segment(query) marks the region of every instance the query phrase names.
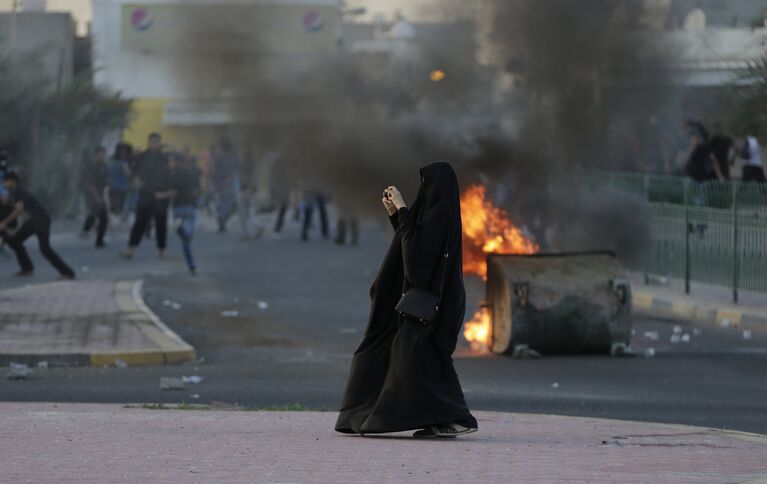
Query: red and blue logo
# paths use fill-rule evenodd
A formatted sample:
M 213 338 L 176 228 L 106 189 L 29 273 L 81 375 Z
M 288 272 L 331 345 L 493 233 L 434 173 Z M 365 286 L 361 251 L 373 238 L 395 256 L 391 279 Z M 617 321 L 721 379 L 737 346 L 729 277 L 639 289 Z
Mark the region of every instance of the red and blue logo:
M 154 20 L 147 8 L 136 8 L 133 12 L 131 16 L 131 24 L 133 28 L 139 31 L 145 31 L 149 29 L 153 25 Z
M 324 25 L 324 22 L 320 15 L 319 11 L 308 11 L 303 18 L 303 24 L 306 31 L 311 32 L 317 32 L 323 29 Z

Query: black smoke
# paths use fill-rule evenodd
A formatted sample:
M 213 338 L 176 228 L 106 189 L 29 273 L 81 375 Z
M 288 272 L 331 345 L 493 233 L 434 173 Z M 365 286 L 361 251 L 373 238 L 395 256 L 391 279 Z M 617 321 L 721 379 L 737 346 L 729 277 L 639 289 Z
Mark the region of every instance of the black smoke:
M 185 45 L 185 54 L 177 57 L 179 84 L 191 98 L 223 93 L 231 99 L 233 125 L 226 128 L 242 145 L 250 144 L 255 152 L 279 146 L 288 179 L 300 179 L 329 193 L 341 208 L 364 214 L 378 214 L 382 187 L 399 184 L 411 198 L 418 183 L 417 168 L 433 159 L 447 159 L 456 166 L 463 184 L 484 180 L 517 223 L 527 225 L 545 249 L 611 248 L 634 254 L 648 236 L 647 218 L 640 203 L 608 191 L 583 190 L 577 180 L 599 169 L 636 169 L 653 153 L 654 131 L 647 126 L 662 113 L 670 99 L 663 67 L 672 60 L 637 41 L 642 2 L 617 2 L 609 0 L 488 0 L 475 2 L 473 15 L 466 19 L 466 5 L 457 6 L 454 0 L 433 0 L 427 8 L 461 12 L 447 28 L 417 25 L 416 47 L 405 55 L 397 52 L 353 52 L 348 44 L 313 61 L 293 63 L 250 44 L 246 50 L 218 31 L 219 27 L 208 15 L 191 15 L 184 23 L 201 45 Z M 445 71 L 445 79 L 434 83 L 429 75 L 435 68 Z M 492 50 L 491 61 L 478 63 L 478 51 Z

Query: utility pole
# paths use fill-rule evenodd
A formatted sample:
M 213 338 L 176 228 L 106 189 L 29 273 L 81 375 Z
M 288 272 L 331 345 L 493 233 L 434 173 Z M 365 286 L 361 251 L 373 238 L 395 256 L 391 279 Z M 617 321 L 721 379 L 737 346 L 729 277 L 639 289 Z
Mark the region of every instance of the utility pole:
M 15 53 L 16 41 L 16 35 L 17 13 L 20 8 L 20 0 L 12 0 L 11 9 L 11 16 L 10 37 L 10 41 L 9 54 L 13 55 Z

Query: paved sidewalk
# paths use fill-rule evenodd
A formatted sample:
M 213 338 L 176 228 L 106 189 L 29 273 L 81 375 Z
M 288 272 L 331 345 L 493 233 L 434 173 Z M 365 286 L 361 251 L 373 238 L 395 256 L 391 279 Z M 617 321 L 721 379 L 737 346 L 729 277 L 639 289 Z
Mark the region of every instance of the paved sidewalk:
M 442 441 L 414 440 L 407 433 L 383 437 L 343 436 L 332 431 L 336 413 L 155 410 L 107 405 L 34 403 L 0 403 L 0 479 L 9 482 L 227 482 L 267 483 L 272 482 L 505 482 L 546 483 L 563 481 L 596 483 L 763 482 L 767 477 L 767 436 L 690 427 L 560 416 L 479 412 L 480 432 L 456 440 Z
M 0 365 L 5 366 L 11 362 L 35 365 L 44 360 L 49 365 L 113 365 L 119 360 L 131 365 L 175 363 L 195 358 L 195 350 L 169 329 L 146 307 L 141 297 L 142 282 L 138 281 L 59 281 L 61 282 L 30 285 L 0 291 Z
M 690 320 L 727 327 L 731 326 L 758 331 L 767 332 L 767 294 L 753 291 L 739 291 L 739 304 L 732 303 L 732 289 L 699 283 L 692 283 L 690 294 L 685 294 L 683 282 L 669 279 L 663 284 L 656 283 L 648 285 L 644 284 L 644 275 L 633 273 L 631 278 L 634 311 L 640 314 L 653 317 Z

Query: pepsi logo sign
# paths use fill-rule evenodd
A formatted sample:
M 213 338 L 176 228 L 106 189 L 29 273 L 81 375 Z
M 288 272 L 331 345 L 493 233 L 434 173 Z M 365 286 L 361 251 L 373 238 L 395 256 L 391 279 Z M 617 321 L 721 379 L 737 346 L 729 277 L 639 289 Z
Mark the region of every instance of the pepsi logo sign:
M 145 31 L 149 29 L 152 25 L 154 20 L 151 15 L 147 8 L 136 8 L 131 15 L 131 26 L 138 31 Z
M 324 22 L 320 15 L 320 13 L 316 11 L 308 11 L 303 18 L 303 24 L 306 31 L 311 32 L 317 32 L 323 29 L 324 25 Z

